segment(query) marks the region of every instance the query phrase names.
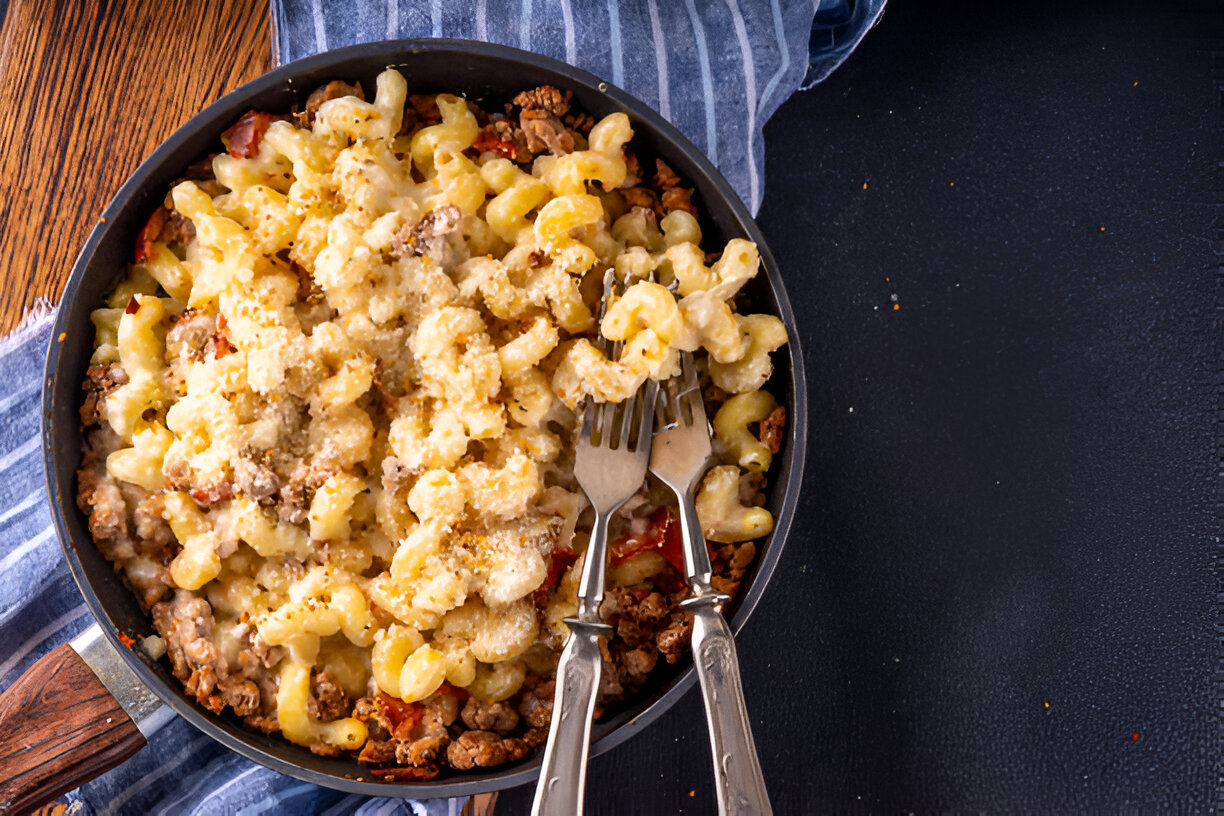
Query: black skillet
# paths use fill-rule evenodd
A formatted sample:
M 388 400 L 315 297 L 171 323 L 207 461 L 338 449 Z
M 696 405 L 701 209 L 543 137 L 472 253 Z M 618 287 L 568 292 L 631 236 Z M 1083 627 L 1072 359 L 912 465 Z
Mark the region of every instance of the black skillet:
M 82 382 L 94 341 L 89 312 L 101 305 L 129 261 L 136 233 L 186 167 L 219 147 L 219 134 L 251 108 L 280 112 L 301 109 L 310 91 L 331 79 L 358 80 L 371 89 L 380 71 L 394 65 L 406 76 L 412 92 L 452 92 L 500 103 L 524 89 L 547 83 L 572 91 L 576 105 L 597 118 L 621 110 L 633 121 L 635 147 L 647 168 L 660 155 L 693 187 L 708 245 L 743 236 L 759 245 L 765 272 L 750 291 L 756 309 L 780 315 L 792 341 L 774 355 L 776 370 L 769 387 L 788 408 L 790 420 L 786 441 L 776 464 L 768 502 L 777 522 L 728 616 L 738 633 L 764 590 L 792 522 L 801 487 L 807 408 L 798 330 L 777 267 L 747 209 L 716 169 L 684 136 L 643 103 L 591 75 L 542 56 L 486 43 L 439 39 L 395 41 L 339 49 L 285 65 L 225 96 L 179 129 L 142 163 L 107 206 L 75 263 L 56 320 L 46 364 L 42 432 L 49 501 L 68 565 L 98 625 L 84 636 L 46 656 L 0 699 L 0 806 L 32 806 L 101 773 L 130 756 L 173 712 L 227 747 L 267 767 L 305 781 L 354 793 L 417 798 L 464 796 L 530 783 L 538 773 L 539 756 L 515 764 L 473 773 L 445 772 L 433 780 L 404 783 L 371 782 L 369 768 L 347 759 L 319 757 L 280 738 L 246 730 L 234 716 L 210 714 L 186 696 L 164 661 L 151 661 L 119 640 L 153 633 L 130 591 L 93 546 L 84 516 L 75 505 L 77 467 L 83 443 L 78 417 Z M 694 684 L 694 672 L 689 664 L 657 671 L 641 695 L 614 710 L 594 727 L 592 756 L 624 742 L 656 719 Z M 693 722 L 693 733 L 703 733 L 704 723 Z

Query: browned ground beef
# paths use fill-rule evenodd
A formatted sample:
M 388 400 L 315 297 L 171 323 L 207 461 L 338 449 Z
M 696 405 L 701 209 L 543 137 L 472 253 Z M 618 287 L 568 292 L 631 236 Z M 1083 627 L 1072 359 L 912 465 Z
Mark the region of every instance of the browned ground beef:
M 666 213 L 670 213 L 679 210 L 687 212 L 695 217 L 698 213 L 691 200 L 691 193 L 688 189 L 676 187 L 665 190 L 661 196 L 661 203 Z
M 470 696 L 461 713 L 462 720 L 470 729 L 493 731 L 500 734 L 508 734 L 515 730 L 520 721 L 520 717 L 516 710 L 507 702 L 482 702 Z
M 370 739 L 360 753 L 358 760 L 375 764 L 393 762 L 420 766 L 433 764 L 442 758 L 451 740 L 451 727 L 459 717 L 459 699 L 449 694 L 437 694 L 420 703 L 406 704 L 381 692 L 374 697 L 362 698 L 355 704 L 352 715 L 366 722 L 369 729 Z
M 555 691 L 555 680 L 546 681 L 536 675 L 529 675 L 520 694 L 521 698 L 518 709 L 526 724 L 532 727 L 542 727 L 546 728 L 550 725 L 553 702 Z
M 121 491 L 113 479 L 99 473 L 105 474 L 104 459 L 95 458 L 78 472 L 79 491 L 78 502 L 82 510 L 89 514 L 88 524 L 92 536 L 101 553 L 110 561 L 130 558 L 135 555 L 135 547 L 129 533 L 126 504 Z
M 522 92 L 514 98 L 513 103 L 523 109 L 542 112 L 558 117 L 565 115 L 570 109 L 571 92 L 563 92 L 552 85 L 544 85 L 534 89 Z
M 657 647 L 668 663 L 676 663 L 687 649 L 691 635 L 693 623 L 691 614 L 679 610 L 672 613 L 670 621 L 656 636 Z
M 462 218 L 462 212 L 454 205 L 449 204 L 434 209 L 412 224 L 405 224 L 395 236 L 392 245 L 392 252 L 401 255 L 429 255 L 435 259 L 439 258 L 444 250 L 442 239 L 457 229 Z
M 352 707 L 346 693 L 341 686 L 337 683 L 325 672 L 316 671 L 313 675 L 311 681 L 311 692 L 308 702 L 307 709 L 311 716 L 321 721 L 328 722 L 341 717 L 347 716 Z
M 638 186 L 619 190 L 621 196 L 629 207 L 643 210 L 652 221 L 657 221 L 658 216 L 662 211 L 662 205 L 656 192 L 648 188 Z
M 528 755 L 532 749 L 523 739 L 508 738 L 489 731 L 472 730 L 465 732 L 452 742 L 447 751 L 447 757 L 451 766 L 460 770 L 466 770 L 475 767 L 489 767 L 519 760 Z
M 105 418 L 104 399 L 117 388 L 129 382 L 128 375 L 117 362 L 106 366 L 98 365 L 91 366 L 87 371 L 87 378 L 84 385 L 85 398 L 80 411 L 81 424 L 86 427 L 97 424 Z
M 786 410 L 784 406 L 779 405 L 760 423 L 759 434 L 760 441 L 768 447 L 772 453 L 777 454 L 781 447 L 786 416 Z
M 681 180 L 670 167 L 661 159 L 656 159 L 656 173 L 653 179 L 654 187 L 660 191 L 661 203 L 666 214 L 678 210 L 682 210 L 696 216 L 698 213 L 691 200 L 692 189 L 680 187 Z
M 281 487 L 281 482 L 274 469 L 261 461 L 262 457 L 253 454 L 249 456 L 243 456 L 233 463 L 234 477 L 234 484 L 237 494 L 257 501 L 261 504 L 272 504 Z
M 557 117 L 541 111 L 524 111 L 520 115 L 520 126 L 525 136 L 528 150 L 533 153 L 539 153 L 547 150 L 553 154 L 560 155 L 572 152 L 575 144 L 573 136 Z

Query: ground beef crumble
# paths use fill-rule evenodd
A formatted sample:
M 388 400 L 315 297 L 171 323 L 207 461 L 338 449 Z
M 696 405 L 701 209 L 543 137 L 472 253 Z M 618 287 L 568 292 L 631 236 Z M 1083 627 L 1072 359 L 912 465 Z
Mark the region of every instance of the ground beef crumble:
M 668 625 L 656 635 L 656 642 L 660 652 L 670 664 L 676 663 L 687 649 L 691 636 L 693 622 L 691 614 L 683 611 L 673 612 Z
M 343 688 L 324 671 L 317 671 L 312 674 L 310 695 L 308 702 L 307 709 L 311 716 L 321 721 L 328 722 L 347 715 L 351 708 L 349 699 Z
M 513 103 L 524 110 L 536 111 L 559 117 L 569 112 L 572 92 L 567 91 L 563 92 L 551 85 L 543 85 L 531 90 L 522 92 L 514 98 Z
M 105 400 L 116 388 L 129 382 L 128 375 L 118 363 L 112 363 L 108 365 L 93 365 L 88 368 L 84 385 L 85 399 L 79 412 L 82 425 L 86 427 L 97 424 L 105 418 Z
M 530 726 L 536 728 L 546 728 L 550 725 L 555 688 L 555 680 L 544 680 L 537 675 L 528 675 L 522 691 L 518 710 L 524 721 Z
M 431 211 L 412 224 L 407 224 L 395 235 L 392 245 L 392 252 L 396 255 L 430 255 L 436 257 L 440 254 L 441 246 L 439 242 L 458 228 L 463 214 L 456 205 L 446 204 Z
M 781 447 L 786 416 L 786 410 L 784 406 L 779 405 L 760 423 L 759 434 L 760 441 L 768 447 L 772 453 L 777 454 Z
M 544 85 L 532 90 L 523 92 L 514 98 L 514 104 L 521 108 L 519 126 L 525 136 L 527 149 L 532 154 L 538 154 L 546 150 L 556 155 L 572 152 L 575 146 L 574 136 L 561 119 L 570 109 L 571 92 L 563 92 L 550 85 Z
M 281 481 L 274 469 L 253 454 L 241 457 L 233 463 L 234 485 L 237 494 L 245 496 L 266 505 L 275 503 L 275 499 L 281 488 Z
M 656 221 L 662 207 L 658 194 L 653 190 L 643 187 L 635 186 L 621 189 L 618 191 L 628 207 L 644 210 L 652 221 Z
M 575 143 L 573 137 L 562 122 L 557 117 L 541 111 L 523 111 L 520 115 L 520 126 L 526 138 L 527 149 L 535 155 L 546 150 L 555 155 L 563 155 L 573 151 Z
M 215 713 L 219 713 L 227 706 L 232 707 L 237 715 L 245 717 L 260 713 L 261 689 L 241 671 L 233 674 L 216 644 L 213 631 L 215 624 L 212 609 L 207 600 L 190 591 L 178 590 L 171 600 L 159 602 L 152 607 L 153 625 L 166 643 L 167 653 L 174 676 L 184 683 L 186 691 L 202 705 Z
M 79 490 L 78 495 L 78 506 L 88 514 L 88 525 L 92 536 L 100 551 L 108 560 L 115 561 L 132 558 L 135 554 L 135 545 L 131 538 L 127 518 L 127 506 L 121 491 L 115 481 L 105 474 L 104 459 L 88 461 L 88 456 L 85 465 L 78 473 Z
M 680 187 L 680 179 L 671 168 L 661 159 L 656 159 L 656 172 L 653 179 L 654 185 L 660 192 L 661 204 L 666 214 L 678 210 L 682 210 L 696 217 L 698 213 L 691 200 L 692 189 Z
M 524 759 L 533 748 L 523 739 L 505 737 L 490 731 L 472 730 L 465 732 L 450 744 L 447 750 L 447 758 L 451 767 L 460 770 L 466 770 L 476 767 L 491 767 Z
M 427 126 L 441 121 L 441 113 L 437 105 L 436 94 L 410 94 L 406 102 L 400 132 L 407 134 L 421 127 Z
M 508 702 L 482 702 L 470 696 L 461 713 L 462 720 L 470 729 L 492 731 L 504 735 L 511 733 L 518 725 L 520 721 L 520 715 Z

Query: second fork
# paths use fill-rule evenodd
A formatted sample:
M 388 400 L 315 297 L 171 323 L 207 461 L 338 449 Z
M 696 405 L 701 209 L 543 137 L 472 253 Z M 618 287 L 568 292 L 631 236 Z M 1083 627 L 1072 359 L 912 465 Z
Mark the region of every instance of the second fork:
M 552 719 L 532 809 L 533 816 L 579 814 L 583 811 L 585 776 L 593 715 L 602 674 L 603 656 L 599 639 L 609 635 L 612 629 L 600 620 L 599 611 L 604 595 L 608 523 L 611 515 L 638 491 L 645 479 L 651 445 L 657 384 L 650 379 L 622 404 L 586 402 L 575 458 L 574 474 L 596 513 L 580 581 L 577 615 L 564 619 L 571 630 L 558 664 Z M 610 277 L 605 280 L 605 292 L 610 287 Z
M 680 604 L 693 615 L 692 650 L 703 696 L 712 751 L 719 812 L 725 816 L 767 816 L 772 813 L 747 714 L 733 634 L 720 609 L 730 598 L 710 585 L 712 569 L 704 534 L 695 509 L 695 490 L 712 457 L 710 433 L 694 361 L 690 352 L 681 352 L 681 374 L 668 381 L 657 402 L 662 426 L 655 435 L 650 460 L 650 471 L 675 492 L 678 502 L 686 573 L 694 595 Z

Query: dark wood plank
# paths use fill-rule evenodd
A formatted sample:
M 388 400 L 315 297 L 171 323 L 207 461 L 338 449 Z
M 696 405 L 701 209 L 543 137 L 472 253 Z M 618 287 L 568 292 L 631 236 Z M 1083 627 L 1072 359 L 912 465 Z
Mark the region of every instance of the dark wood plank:
M 0 31 L 0 108 L 6 112 L 0 142 L 0 335 L 9 332 L 39 295 L 58 299 L 77 252 L 112 193 L 151 150 L 189 117 L 226 92 L 268 70 L 269 28 L 267 0 L 218 0 L 165 3 L 154 0 L 62 2 L 51 0 L 11 0 Z
M 39 660 L 0 696 L 0 806 L 0 812 L 25 812 L 117 765 L 136 753 L 146 742 L 139 730 L 86 664 L 68 644 L 63 644 Z

